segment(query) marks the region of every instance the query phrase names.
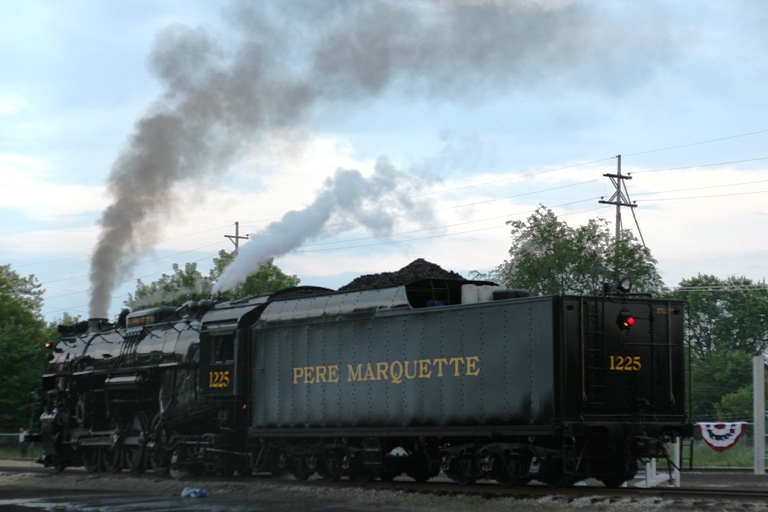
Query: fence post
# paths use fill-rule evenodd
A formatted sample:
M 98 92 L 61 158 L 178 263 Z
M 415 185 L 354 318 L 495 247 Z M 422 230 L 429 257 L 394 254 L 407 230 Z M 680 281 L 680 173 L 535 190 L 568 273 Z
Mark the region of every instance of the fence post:
M 753 358 L 753 397 L 754 451 L 754 475 L 765 475 L 765 400 L 764 381 L 765 377 L 764 356 L 760 355 Z

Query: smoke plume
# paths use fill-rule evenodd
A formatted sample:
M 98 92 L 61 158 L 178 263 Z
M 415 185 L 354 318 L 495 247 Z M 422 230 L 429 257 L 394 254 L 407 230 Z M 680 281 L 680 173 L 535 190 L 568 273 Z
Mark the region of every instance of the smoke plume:
M 239 252 L 237 256 L 225 269 L 213 289 L 214 293 L 231 289 L 259 268 L 260 264 L 272 257 L 283 255 L 311 240 L 362 226 L 378 236 L 384 236 L 390 233 L 397 217 L 413 212 L 418 208 L 421 212 L 420 222 L 428 222 L 431 218 L 426 205 L 422 206 L 409 197 L 415 192 L 410 188 L 414 182 L 413 178 L 398 170 L 384 157 L 377 161 L 373 175 L 367 178 L 356 170 L 338 169 L 332 177 L 327 178 L 315 199 L 310 205 L 299 211 L 289 211 L 278 221 L 271 223 L 261 232 L 251 235 L 249 241 Z
M 343 113 L 387 92 L 422 100 L 455 100 L 471 103 L 523 88 L 527 90 L 604 87 L 614 91 L 634 84 L 649 70 L 647 65 L 664 57 L 663 27 L 655 26 L 652 38 L 633 30 L 635 19 L 620 20 L 603 4 L 594 12 L 589 3 L 545 0 L 444 0 L 403 2 L 386 0 L 348 1 L 283 0 L 279 2 L 242 2 L 226 13 L 232 29 L 225 46 L 205 29 L 174 25 L 159 32 L 148 61 L 165 90 L 137 125 L 111 170 L 108 187 L 114 201 L 102 215 L 100 237 L 91 262 L 91 317 L 106 317 L 113 288 L 129 274 L 123 269 L 158 238 L 158 228 L 166 221 L 154 212 L 174 208 L 176 185 L 208 173 L 225 171 L 244 149 L 257 150 L 264 137 L 305 124 L 314 110 L 322 107 Z M 297 221 L 308 222 L 307 217 L 296 212 Z

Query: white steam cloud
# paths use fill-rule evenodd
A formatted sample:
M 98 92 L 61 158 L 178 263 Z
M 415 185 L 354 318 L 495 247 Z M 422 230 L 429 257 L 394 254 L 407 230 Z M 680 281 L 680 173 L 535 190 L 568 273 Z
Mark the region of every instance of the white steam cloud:
M 251 235 L 248 243 L 241 248 L 237 256 L 225 269 L 213 289 L 214 293 L 231 289 L 259 268 L 260 264 L 271 258 L 285 254 L 320 236 L 340 233 L 361 226 L 380 236 L 390 234 L 397 218 L 419 210 L 419 222 L 427 223 L 432 219 L 426 202 L 415 202 L 410 197 L 413 193 L 412 187 L 416 185 L 414 178 L 398 170 L 385 158 L 379 158 L 372 175 L 366 178 L 357 170 L 338 169 L 334 175 L 326 179 L 315 199 L 310 205 L 299 211 L 289 211 L 278 221 L 272 222 L 263 231 Z

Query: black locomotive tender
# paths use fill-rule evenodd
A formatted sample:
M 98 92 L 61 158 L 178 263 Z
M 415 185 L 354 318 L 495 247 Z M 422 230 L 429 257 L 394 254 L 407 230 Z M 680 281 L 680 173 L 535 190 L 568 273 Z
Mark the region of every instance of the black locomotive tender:
M 558 487 L 590 476 L 616 487 L 635 475 L 639 460 L 666 456 L 665 442 L 691 433 L 684 402 L 683 303 L 621 293 L 592 296 L 532 296 L 485 282 L 457 279 L 458 273 L 444 276 L 371 289 L 336 291 L 314 287 L 296 287 L 273 294 L 228 302 L 202 301 L 123 314 L 116 325 L 97 319 L 60 329 L 61 338 L 52 350 L 43 379 L 46 396 L 40 424 L 46 467 L 83 466 L 89 471 L 153 468 L 155 472 L 222 474 L 268 472 L 304 479 L 317 472 L 326 479 L 390 480 L 402 474 L 423 482 L 443 472 L 458 483 L 490 478 L 509 486 L 536 480 Z

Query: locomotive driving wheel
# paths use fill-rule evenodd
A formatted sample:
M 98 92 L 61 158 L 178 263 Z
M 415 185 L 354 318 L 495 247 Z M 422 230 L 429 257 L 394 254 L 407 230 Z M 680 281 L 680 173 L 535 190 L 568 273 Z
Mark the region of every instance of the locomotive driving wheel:
M 102 459 L 101 448 L 97 446 L 86 446 L 81 449 L 84 469 L 89 473 L 101 471 L 102 466 Z
M 118 473 L 125 467 L 125 452 L 123 448 L 124 433 L 119 420 L 113 420 L 112 425 L 111 444 L 101 448 L 102 462 L 104 469 L 109 473 Z
M 102 454 L 102 463 L 105 470 L 109 473 L 117 473 L 123 470 L 125 460 L 123 448 L 116 446 L 114 447 L 104 447 L 101 452 Z
M 170 437 L 163 421 L 161 413 L 158 413 L 153 419 L 152 424 L 150 428 L 150 432 L 152 436 L 152 448 L 148 452 L 148 459 L 155 474 L 164 475 L 169 472 L 170 464 L 170 455 L 167 449 Z
M 131 441 L 125 448 L 125 455 L 129 469 L 132 473 L 137 474 L 143 472 L 145 468 L 146 438 L 147 423 L 148 423 L 146 416 L 142 413 L 136 413 L 133 417 L 128 433 L 127 438 Z

